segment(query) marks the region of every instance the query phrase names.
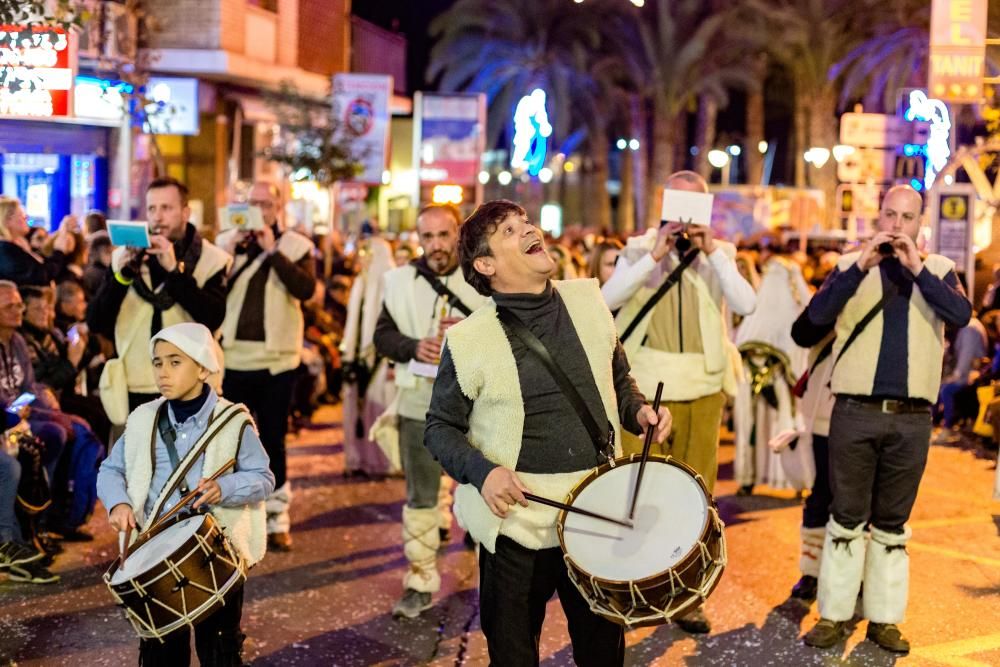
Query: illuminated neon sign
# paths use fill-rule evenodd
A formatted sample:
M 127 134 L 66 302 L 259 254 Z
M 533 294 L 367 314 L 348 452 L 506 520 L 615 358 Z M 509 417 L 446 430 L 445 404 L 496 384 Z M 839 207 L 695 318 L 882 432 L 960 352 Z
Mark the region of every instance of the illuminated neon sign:
M 536 176 L 544 165 L 548 138 L 552 131 L 545 105 L 546 101 L 546 94 L 543 90 L 535 88 L 530 94 L 521 98 L 517 105 L 514 115 L 514 129 L 513 150 L 510 165 L 515 168 L 526 168 L 529 174 Z
M 950 153 L 950 133 L 952 125 L 948 108 L 942 101 L 928 97 L 922 90 L 913 90 L 909 96 L 909 107 L 904 113 L 905 120 L 929 122 L 930 126 L 927 144 L 923 146 L 908 144 L 904 147 L 904 154 L 909 155 L 923 154 L 925 158 L 924 183 L 925 188 L 931 189 L 937 175 L 947 164 Z
M 70 46 L 67 32 L 59 28 L 43 27 L 29 28 L 21 26 L 0 26 L 0 114 L 41 117 L 62 116 L 70 115 L 69 92 L 73 87 L 74 72 L 70 57 Z

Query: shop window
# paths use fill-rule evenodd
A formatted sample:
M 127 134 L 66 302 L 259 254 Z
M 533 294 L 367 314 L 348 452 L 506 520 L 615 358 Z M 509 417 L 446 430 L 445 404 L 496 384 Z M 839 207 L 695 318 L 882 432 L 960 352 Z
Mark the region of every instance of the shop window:
M 278 13 L 278 0 L 248 0 L 249 5 L 258 7 L 267 11 Z

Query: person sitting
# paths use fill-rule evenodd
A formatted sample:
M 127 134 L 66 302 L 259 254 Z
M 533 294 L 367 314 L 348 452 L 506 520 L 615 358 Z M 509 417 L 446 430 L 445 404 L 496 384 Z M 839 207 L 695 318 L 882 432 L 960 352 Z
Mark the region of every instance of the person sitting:
M 68 260 L 68 255 L 73 249 L 73 238 L 60 228 L 53 246 L 54 250 L 49 257 L 44 258 L 34 251 L 28 240 L 28 235 L 32 228 L 28 226 L 28 220 L 20 201 L 14 197 L 0 195 L 0 280 L 8 280 L 20 285 L 47 285 L 63 271 Z

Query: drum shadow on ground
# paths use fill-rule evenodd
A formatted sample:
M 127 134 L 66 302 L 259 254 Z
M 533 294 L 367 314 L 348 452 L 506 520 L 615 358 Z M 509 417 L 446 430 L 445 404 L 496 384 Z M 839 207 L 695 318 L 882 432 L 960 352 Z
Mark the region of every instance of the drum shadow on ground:
M 70 613 L 54 613 L 13 621 L 0 620 L 0 664 L 16 664 L 20 661 L 38 659 L 49 665 L 55 657 L 75 653 L 81 649 L 92 648 L 93 636 L 101 636 L 105 647 L 110 650 L 127 646 L 134 648 L 138 646 L 138 639 L 128 626 L 123 613 L 112 604 L 109 596 L 107 606 L 86 608 Z
M 755 520 L 744 515 L 758 512 L 783 509 L 801 506 L 802 502 L 799 498 L 787 498 L 768 495 L 760 495 L 742 496 L 728 495 L 715 498 L 719 510 L 720 516 L 728 527 Z
M 387 610 L 364 622 L 308 638 L 253 660 L 251 665 L 334 665 L 348 667 L 384 664 L 407 666 L 423 665 L 464 649 L 464 643 L 460 641 L 455 647 L 445 644 L 478 629 L 474 623 L 478 602 L 477 590 L 465 589 L 443 598 L 418 618 L 397 620 L 392 618 Z
M 315 515 L 305 520 L 291 525 L 293 534 L 328 528 L 358 526 L 382 523 L 398 523 L 401 517 L 403 500 L 386 503 L 370 503 L 350 505 Z
M 315 475 L 304 474 L 300 476 L 296 475 L 291 475 L 293 492 L 311 488 L 322 487 L 354 486 L 372 483 L 379 483 L 390 479 L 390 476 L 347 476 L 339 471 Z

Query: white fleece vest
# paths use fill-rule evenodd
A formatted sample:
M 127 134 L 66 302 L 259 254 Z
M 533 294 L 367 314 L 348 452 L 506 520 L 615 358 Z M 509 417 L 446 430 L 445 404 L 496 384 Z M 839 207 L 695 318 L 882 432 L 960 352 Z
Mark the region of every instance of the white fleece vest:
M 151 394 L 158 393 L 149 352 L 149 344 L 154 311 L 153 306 L 140 297 L 134 289 L 130 288 L 123 301 L 115 325 L 115 344 L 124 364 L 129 392 Z M 193 272 L 193 276 L 198 286 L 202 287 L 208 279 L 229 266 L 230 256 L 203 238 L 201 255 Z M 176 304 L 162 313 L 162 324 L 164 328 L 175 324 L 192 321 L 191 317 L 180 305 Z M 125 248 L 118 248 L 113 252 L 112 265 L 116 271 L 120 269 Z M 143 264 L 140 279 L 151 285 L 148 268 Z
M 165 399 L 161 398 L 140 406 L 129 415 L 125 429 L 124 438 L 127 492 L 139 526 L 143 526 L 148 519 L 144 515 L 154 470 L 153 454 L 155 449 L 157 413 Z M 192 469 L 201 469 L 204 475 L 211 475 L 229 460 L 237 457 L 244 430 L 255 426 L 245 406 L 239 405 L 233 408 L 237 415 L 227 420 L 232 413 L 226 410 L 235 404 L 220 397 L 214 409 L 205 434 L 212 434 L 221 424 L 226 423 L 208 445 L 203 454 L 196 460 Z M 235 507 L 213 507 L 210 511 L 249 566 L 261 560 L 266 552 L 266 519 L 263 501 Z M 164 488 L 157 499 L 156 505 L 162 504 Z M 195 445 L 200 448 L 204 442 L 204 434 Z
M 944 324 L 922 296 L 915 282 L 909 302 L 908 339 L 908 397 L 936 401 L 940 384 L 944 342 Z M 836 364 L 832 377 L 833 394 L 872 395 L 883 332 L 884 311 L 876 315 Z M 869 270 L 854 296 L 848 301 L 836 322 L 837 338 L 833 353 L 834 360 L 857 324 L 881 298 L 883 288 L 880 270 Z M 935 277 L 944 278 L 954 267 L 954 262 L 940 255 L 930 254 L 924 261 L 925 266 Z M 842 257 L 838 264 L 839 271 L 845 271 L 858 261 L 861 252 L 854 252 Z
M 721 294 L 721 287 L 712 284 L 693 266 L 682 272 L 682 279 L 695 286 L 698 292 L 699 320 L 703 353 L 678 353 L 662 351 L 642 344 L 654 313 L 659 304 L 648 313 L 623 344 L 633 370 L 633 375 L 639 388 L 648 399 L 652 400 L 659 381 L 664 381 L 663 401 L 690 401 L 724 391 L 731 396 L 736 396 L 738 368 L 742 368 L 742 360 L 737 349 L 730 341 L 722 309 L 716 294 Z M 619 312 L 615 322 L 621 334 L 657 290 L 643 285 Z M 732 244 L 716 240 L 719 250 L 733 260 L 737 251 Z M 705 261 L 704 255 L 698 261 Z
M 265 258 L 263 254 L 232 283 L 227 299 L 227 311 L 221 330 L 226 368 L 236 370 L 258 370 L 265 368 L 274 374 L 297 368 L 300 362 L 304 330 L 304 318 L 301 308 L 301 302 L 290 294 L 274 270 L 269 272 L 264 295 L 264 318 L 265 338 L 263 342 L 237 340 L 236 335 L 250 280 L 258 271 Z M 295 264 L 314 249 L 313 242 L 296 232 L 287 231 L 278 239 L 277 250 Z M 238 230 L 229 230 L 218 237 L 218 244 L 225 248 L 229 239 Z M 234 260 L 232 272 L 238 271 L 247 261 L 246 255 L 238 255 Z
M 426 279 L 420 276 L 411 264 L 388 271 L 384 276 L 384 304 L 401 333 L 411 338 L 420 339 L 436 333 L 441 319 L 441 303 L 437 294 Z M 410 371 L 409 364 L 396 364 L 395 369 L 395 382 L 399 390 L 399 415 L 421 421 L 425 419 L 430 402 L 434 379 L 415 375 Z M 465 282 L 461 270 L 457 270 L 442 282 L 468 307 L 474 311 L 488 301 L 481 295 Z M 461 317 L 462 312 L 452 307 L 448 317 Z
M 475 403 L 469 418 L 468 441 L 492 462 L 512 470 L 516 468 L 521 446 L 525 415 L 516 362 L 504 330 L 497 318 L 495 304 L 491 301 L 448 331 L 447 338 L 461 391 Z M 616 455 L 620 455 L 621 430 L 611 362 L 618 336 L 595 279 L 553 282 L 566 307 L 586 354 L 608 418 L 616 434 Z M 493 514 L 473 484 L 459 485 L 455 495 L 455 516 L 480 544 L 493 554 L 498 535 L 503 535 L 530 549 L 552 548 L 559 545 L 556 529 L 558 510 L 537 503 L 512 507 L 505 520 Z M 563 502 L 572 489 L 590 470 L 550 474 L 517 473 L 519 477 L 534 494 Z

